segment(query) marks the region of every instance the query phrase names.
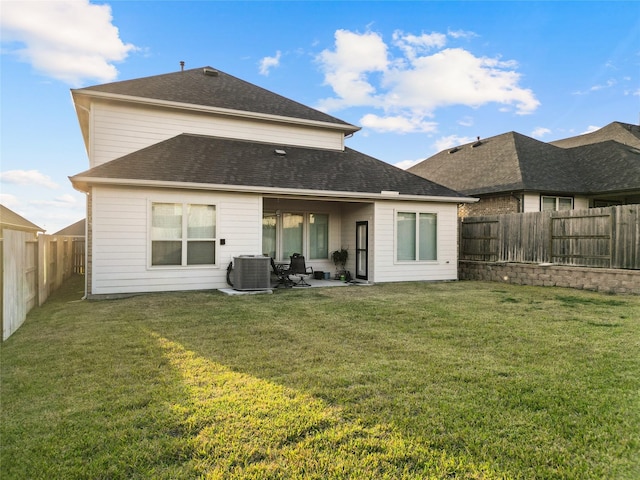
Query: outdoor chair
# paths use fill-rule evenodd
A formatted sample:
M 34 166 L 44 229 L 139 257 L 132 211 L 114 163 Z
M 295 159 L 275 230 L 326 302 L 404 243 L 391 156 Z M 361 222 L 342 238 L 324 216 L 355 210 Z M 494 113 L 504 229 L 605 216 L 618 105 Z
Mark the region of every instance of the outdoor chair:
M 282 264 L 276 264 L 273 258 L 271 258 L 271 265 L 273 273 L 277 278 L 276 288 L 281 286 L 284 288 L 291 288 L 294 283 L 289 277 L 289 266 Z
M 287 274 L 290 275 L 296 275 L 301 279 L 294 286 L 311 286 L 305 280 L 305 276 L 313 274 L 313 267 L 306 267 L 305 261 L 305 257 L 298 253 L 294 253 L 290 258 L 290 265 Z

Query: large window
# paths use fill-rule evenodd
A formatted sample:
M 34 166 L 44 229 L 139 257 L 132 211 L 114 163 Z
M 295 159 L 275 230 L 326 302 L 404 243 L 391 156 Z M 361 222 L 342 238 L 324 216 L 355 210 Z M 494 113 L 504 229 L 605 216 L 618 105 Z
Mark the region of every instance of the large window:
M 216 260 L 215 252 L 216 234 L 216 211 L 215 206 L 177 203 L 152 203 L 151 255 L 151 265 L 156 266 L 170 265 L 175 266 L 204 265 L 214 265 Z
M 327 214 L 309 214 L 309 259 L 328 259 L 328 246 L 329 218 Z
M 262 224 L 262 252 L 278 260 L 287 260 L 295 253 L 301 253 L 311 260 L 329 259 L 329 215 L 316 213 L 294 213 L 277 211 L 279 212 L 264 212 Z
M 552 211 L 571 210 L 573 207 L 573 198 L 569 197 L 560 197 L 546 196 L 542 196 L 542 211 Z
M 433 261 L 437 259 L 437 215 L 433 213 L 398 212 L 396 218 L 396 259 L 399 261 Z
M 263 248 L 262 250 L 263 254 L 267 255 L 275 259 L 276 255 L 277 245 L 276 241 L 277 237 L 277 217 L 275 213 L 263 213 L 262 230 L 262 238 Z
M 282 238 L 283 258 L 288 258 L 295 253 L 303 254 L 303 228 L 304 218 L 303 214 L 285 213 L 282 216 Z

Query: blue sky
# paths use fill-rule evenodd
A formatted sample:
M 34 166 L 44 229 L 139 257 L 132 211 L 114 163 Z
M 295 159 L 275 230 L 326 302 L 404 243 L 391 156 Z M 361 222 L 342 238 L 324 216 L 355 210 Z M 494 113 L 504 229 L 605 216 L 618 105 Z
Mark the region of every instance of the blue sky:
M 184 60 L 187 68 L 211 66 L 362 127 L 347 143 L 349 147 L 404 168 L 445 148 L 512 130 L 545 141 L 584 133 L 616 121 L 638 124 L 640 117 L 640 1 L 532 2 L 508 1 L 425 2 L 367 1 L 315 2 L 122 1 L 52 0 L 0 0 L 0 22 L 2 42 L 0 100 L 1 203 L 52 233 L 84 217 L 84 196 L 72 189 L 68 177 L 89 168 L 69 89 L 177 71 Z

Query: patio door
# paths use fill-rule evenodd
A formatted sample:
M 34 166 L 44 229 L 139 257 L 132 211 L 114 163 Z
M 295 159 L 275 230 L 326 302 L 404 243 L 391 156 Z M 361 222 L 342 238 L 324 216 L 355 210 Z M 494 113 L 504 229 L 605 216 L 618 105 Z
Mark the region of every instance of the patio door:
M 368 280 L 368 221 L 361 221 L 356 223 L 356 279 Z

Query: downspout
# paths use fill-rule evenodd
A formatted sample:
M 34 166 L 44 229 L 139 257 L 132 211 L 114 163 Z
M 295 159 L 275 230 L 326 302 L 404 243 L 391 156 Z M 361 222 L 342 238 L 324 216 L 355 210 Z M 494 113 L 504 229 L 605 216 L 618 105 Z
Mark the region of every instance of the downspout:
M 517 213 L 523 213 L 522 204 L 522 197 L 518 195 L 511 191 L 510 196 L 517 200 Z

